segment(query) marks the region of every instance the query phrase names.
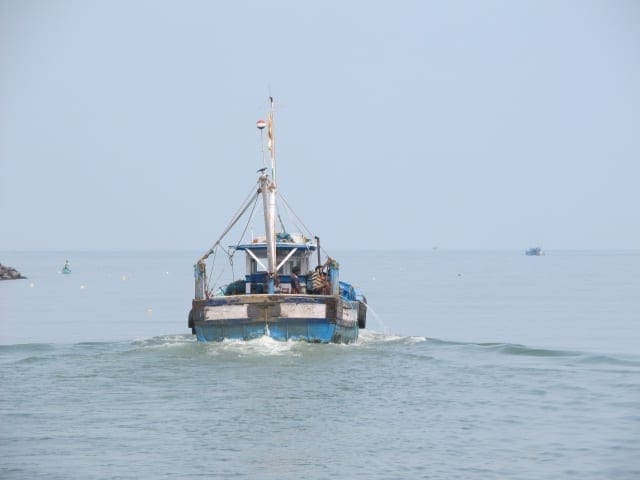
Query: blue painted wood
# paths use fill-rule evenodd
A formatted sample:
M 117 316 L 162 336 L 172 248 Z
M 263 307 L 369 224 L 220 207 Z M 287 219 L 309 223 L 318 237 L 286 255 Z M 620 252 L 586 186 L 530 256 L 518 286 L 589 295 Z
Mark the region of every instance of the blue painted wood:
M 264 336 L 268 336 L 276 340 L 283 341 L 293 340 L 314 343 L 352 343 L 358 340 L 358 326 L 348 327 L 334 323 L 327 319 L 293 319 L 289 318 L 284 321 L 275 321 L 267 322 L 250 319 L 231 319 L 225 323 L 217 322 L 208 322 L 196 323 L 195 332 L 198 340 L 202 342 L 218 342 L 226 339 L 233 340 L 253 340 Z

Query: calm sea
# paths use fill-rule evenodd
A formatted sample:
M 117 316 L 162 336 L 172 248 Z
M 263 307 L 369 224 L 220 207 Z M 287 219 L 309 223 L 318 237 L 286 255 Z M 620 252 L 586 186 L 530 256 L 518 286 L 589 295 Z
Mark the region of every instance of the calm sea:
M 195 342 L 186 325 L 193 289 L 192 266 L 199 252 L 129 253 L 0 253 L 0 262 L 18 269 L 29 279 L 0 282 L 0 479 L 149 479 L 172 478 L 302 479 L 640 479 L 640 252 L 550 252 L 546 257 L 527 257 L 521 252 L 334 252 L 341 264 L 341 277 L 359 286 L 370 300 L 368 327 L 355 345 L 314 345 L 261 340 L 206 345 Z M 58 273 L 67 258 L 71 263 L 72 275 Z

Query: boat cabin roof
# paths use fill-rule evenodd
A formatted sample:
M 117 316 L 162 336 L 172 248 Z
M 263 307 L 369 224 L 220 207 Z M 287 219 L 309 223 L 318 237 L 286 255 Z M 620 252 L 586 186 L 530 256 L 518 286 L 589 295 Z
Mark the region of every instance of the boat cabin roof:
M 316 251 L 316 246 L 312 244 L 306 243 L 279 242 L 276 242 L 276 249 L 281 250 L 291 250 L 295 248 L 308 250 L 312 251 Z M 259 250 L 268 248 L 266 242 L 254 242 L 256 243 L 242 244 L 237 246 L 235 250 Z

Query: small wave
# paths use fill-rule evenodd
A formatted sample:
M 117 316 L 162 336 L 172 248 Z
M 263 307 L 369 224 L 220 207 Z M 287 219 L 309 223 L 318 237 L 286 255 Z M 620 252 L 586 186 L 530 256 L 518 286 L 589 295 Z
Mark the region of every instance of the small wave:
M 405 336 L 394 334 L 380 332 L 369 330 L 360 332 L 357 344 L 365 345 L 372 344 L 392 343 L 409 344 L 414 344 L 426 342 L 427 340 L 431 341 L 432 340 L 422 336 Z
M 454 346 L 479 348 L 482 351 L 511 356 L 528 357 L 566 358 L 578 363 L 592 364 L 612 365 L 634 367 L 640 367 L 640 359 L 635 356 L 623 355 L 617 356 L 597 354 L 590 352 L 534 347 L 518 344 L 495 342 L 485 342 L 481 343 L 469 342 L 460 342 L 446 341 L 435 339 L 429 339 L 430 345 L 439 346 Z
M 73 359 L 90 357 L 121 349 L 122 342 L 79 342 L 68 344 L 38 344 L 12 345 L 0 350 L 2 363 L 27 364 L 33 364 L 54 361 L 61 359 Z
M 149 338 L 137 339 L 132 342 L 133 345 L 140 348 L 159 347 L 172 347 L 196 343 L 196 339 L 190 334 L 175 334 L 173 335 L 164 335 L 151 337 Z
M 0 364 L 31 364 L 45 362 L 52 358 L 52 355 L 56 347 L 50 344 L 32 344 L 24 344 L 0 345 Z
M 32 344 L 20 344 L 4 345 L 0 345 L 0 353 L 14 353 L 37 352 L 44 352 L 53 350 L 55 345 L 38 343 L 34 343 Z
M 24 357 L 17 360 L 15 360 L 14 364 L 33 364 L 42 363 L 50 361 L 53 357 L 45 356 L 27 356 L 29 357 Z
M 561 350 L 538 348 L 529 347 L 524 345 L 504 343 L 502 344 L 489 343 L 487 344 L 477 344 L 480 346 L 508 355 L 530 356 L 537 357 L 577 357 L 581 355 L 580 353 L 576 352 Z
M 632 358 L 624 358 L 586 352 L 578 351 L 536 348 L 518 344 L 478 344 L 481 346 L 488 348 L 501 354 L 518 356 L 541 357 L 557 357 L 571 358 L 579 363 L 640 367 L 640 360 Z
M 114 342 L 101 342 L 91 341 L 87 341 L 85 342 L 79 342 L 73 345 L 83 347 L 102 347 L 110 344 Z
M 573 351 L 541 348 L 535 347 L 530 347 L 525 345 L 500 342 L 472 342 L 452 341 L 430 338 L 429 341 L 431 345 L 445 347 L 469 347 L 478 348 L 484 351 L 494 352 L 506 355 L 522 356 L 545 357 L 580 357 L 584 353 Z
M 629 358 L 618 358 L 607 355 L 586 355 L 579 359 L 580 364 L 581 363 L 597 365 L 599 364 L 610 365 L 623 366 L 636 367 L 640 367 L 640 360 L 633 359 Z

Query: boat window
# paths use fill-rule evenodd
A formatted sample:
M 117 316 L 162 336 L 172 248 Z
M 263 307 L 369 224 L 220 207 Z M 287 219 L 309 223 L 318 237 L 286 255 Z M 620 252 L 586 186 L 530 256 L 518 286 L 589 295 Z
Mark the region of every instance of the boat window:
M 301 259 L 299 258 L 293 258 L 289 263 L 289 275 L 293 270 L 296 267 L 299 273 L 303 273 L 303 269 L 301 268 L 302 264 Z
M 254 260 L 252 260 L 252 273 L 261 272 L 266 272 L 265 268 Z M 266 256 L 256 256 L 259 258 L 263 265 L 268 265 L 268 261 Z
M 284 275 L 289 275 L 292 273 L 293 269 L 297 267 L 299 272 L 302 272 L 301 265 L 301 260 L 299 259 L 293 259 L 286 262 L 281 269 L 280 273 Z

